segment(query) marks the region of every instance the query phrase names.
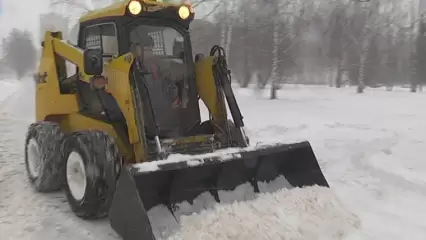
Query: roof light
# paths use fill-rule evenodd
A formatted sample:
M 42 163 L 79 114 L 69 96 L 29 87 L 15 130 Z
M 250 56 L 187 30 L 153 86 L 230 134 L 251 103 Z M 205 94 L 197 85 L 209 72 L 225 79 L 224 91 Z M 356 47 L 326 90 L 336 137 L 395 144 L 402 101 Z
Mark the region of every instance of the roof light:
M 178 13 L 181 19 L 185 20 L 186 19 L 190 16 L 190 9 L 186 6 L 181 6 L 179 9 Z
M 129 3 L 128 8 L 129 12 L 133 15 L 137 15 L 141 12 L 142 8 L 141 3 L 138 1 L 134 0 Z

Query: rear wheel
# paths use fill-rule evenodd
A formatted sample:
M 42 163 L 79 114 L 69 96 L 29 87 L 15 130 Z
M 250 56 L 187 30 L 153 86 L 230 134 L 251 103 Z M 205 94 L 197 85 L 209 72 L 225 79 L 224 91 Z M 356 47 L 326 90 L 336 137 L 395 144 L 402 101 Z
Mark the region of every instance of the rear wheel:
M 115 189 L 115 185 L 121 168 L 121 162 L 116 144 L 113 138 L 101 131 L 83 131 L 74 133 L 67 138 L 64 145 L 64 150 L 66 162 L 65 173 L 66 178 L 65 185 L 65 190 L 67 199 L 71 208 L 76 215 L 85 219 L 95 219 L 107 216 L 112 200 Z
M 51 122 L 39 122 L 29 125 L 25 143 L 25 162 L 28 178 L 37 191 L 42 192 L 58 191 L 62 186 L 64 178 L 63 170 L 65 163 L 62 157 L 61 150 L 61 145 L 64 138 L 64 134 L 61 130 L 58 124 Z

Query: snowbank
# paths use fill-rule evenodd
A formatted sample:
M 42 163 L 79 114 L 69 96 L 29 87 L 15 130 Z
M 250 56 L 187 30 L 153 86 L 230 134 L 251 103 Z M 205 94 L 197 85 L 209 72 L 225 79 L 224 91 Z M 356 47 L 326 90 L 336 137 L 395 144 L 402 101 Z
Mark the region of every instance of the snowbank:
M 219 204 L 213 209 L 204 210 L 196 214 L 181 217 L 182 228 L 174 235 L 167 239 L 172 240 L 194 239 L 205 240 L 262 240 L 279 239 L 283 240 L 298 239 L 343 239 L 351 232 L 360 228 L 360 220 L 342 205 L 330 189 L 316 186 L 303 188 L 284 189 L 272 194 L 268 193 L 260 194 L 258 198 L 245 202 L 235 202 L 231 204 Z
M 218 204 L 210 193 L 206 192 L 196 198 L 192 204 L 185 202 L 178 204 L 173 214 L 163 205 L 159 205 L 149 210 L 148 215 L 156 238 L 166 240 L 249 240 L 263 240 L 278 239 L 282 240 L 345 239 L 349 236 L 353 236 L 361 226 L 361 220 L 344 206 L 338 199 L 332 189 L 318 186 L 313 186 L 302 188 L 292 188 L 284 177 L 280 177 L 268 184 L 259 184 L 261 193 L 256 194 L 253 188 L 249 183 L 239 186 L 233 191 L 219 191 L 219 198 L 222 202 Z
M 236 89 L 237 98 L 246 121 L 247 130 L 252 143 L 289 142 L 296 140 L 309 140 L 331 189 L 312 187 L 301 189 L 281 190 L 273 194 L 265 193 L 253 199 L 253 193 L 242 188 L 231 194 L 249 200 L 245 202 L 214 203 L 210 194 L 201 195 L 193 205 L 181 204 L 176 216 L 182 224 L 182 228 L 165 208 L 154 208 L 149 213 L 157 234 L 169 240 L 276 239 L 318 240 L 339 239 L 374 240 L 378 239 L 395 240 L 405 239 L 424 240 L 426 235 L 426 208 L 422 207 L 426 199 L 426 162 L 422 159 L 426 154 L 425 141 L 426 123 L 426 93 L 410 93 L 408 89 L 390 92 L 380 89 L 368 89 L 363 95 L 357 95 L 354 88 L 337 89 L 320 86 L 285 85 L 279 92 L 279 100 L 267 101 L 268 90 L 260 91 L 258 95 L 251 89 Z M 120 240 L 110 227 L 108 220 L 98 221 L 83 221 L 72 213 L 62 193 L 52 194 L 39 194 L 32 191 L 25 175 L 22 145 L 27 123 L 9 118 L 11 114 L 31 115 L 34 96 L 30 85 L 24 86 L 13 81 L 7 83 L 0 81 L 0 100 L 10 99 L 0 106 L 7 106 L 8 112 L 0 111 L 0 209 L 0 229 L 3 239 L 62 240 L 74 239 L 85 240 Z M 177 162 L 180 156 L 174 156 Z
M 6 87 L 9 84 L 10 89 L 6 98 L 2 99 L 0 107 L 1 111 L 5 113 L 16 118 L 28 121 L 35 121 L 35 85 L 34 81 L 30 78 L 26 78 L 18 82 L 12 81 L 11 83 L 6 83 Z
M 20 82 L 15 80 L 9 79 L 0 79 L 0 102 L 4 101 L 5 100 L 18 90 L 21 84 Z

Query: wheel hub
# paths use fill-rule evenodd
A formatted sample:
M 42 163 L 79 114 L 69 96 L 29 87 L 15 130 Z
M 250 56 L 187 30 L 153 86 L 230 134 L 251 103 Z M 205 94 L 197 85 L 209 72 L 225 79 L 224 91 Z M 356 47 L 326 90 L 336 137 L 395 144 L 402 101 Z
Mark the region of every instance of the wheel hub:
M 32 178 L 37 178 L 39 175 L 40 166 L 41 158 L 40 153 L 39 146 L 37 142 L 33 137 L 31 140 L 30 138 L 28 145 L 27 144 L 28 154 L 27 158 L 28 162 L 28 171 Z
M 79 153 L 73 151 L 69 156 L 67 161 L 66 170 L 67 174 L 66 175 L 68 186 L 71 193 L 75 200 L 80 201 L 83 199 L 86 191 L 87 181 L 85 166 L 83 159 Z

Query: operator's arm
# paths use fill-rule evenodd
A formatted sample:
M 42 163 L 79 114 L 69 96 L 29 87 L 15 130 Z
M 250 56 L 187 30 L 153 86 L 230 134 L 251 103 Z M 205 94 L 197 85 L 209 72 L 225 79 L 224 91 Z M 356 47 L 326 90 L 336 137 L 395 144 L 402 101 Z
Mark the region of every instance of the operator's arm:
M 188 89 L 188 85 L 185 76 L 187 76 L 186 71 L 186 66 L 183 64 L 172 64 L 171 68 L 173 73 L 176 73 L 173 77 L 173 81 L 175 86 L 176 86 L 176 94 L 178 98 L 177 100 L 176 98 L 176 103 L 181 107 L 185 109 L 188 101 L 188 95 L 187 97 Z

